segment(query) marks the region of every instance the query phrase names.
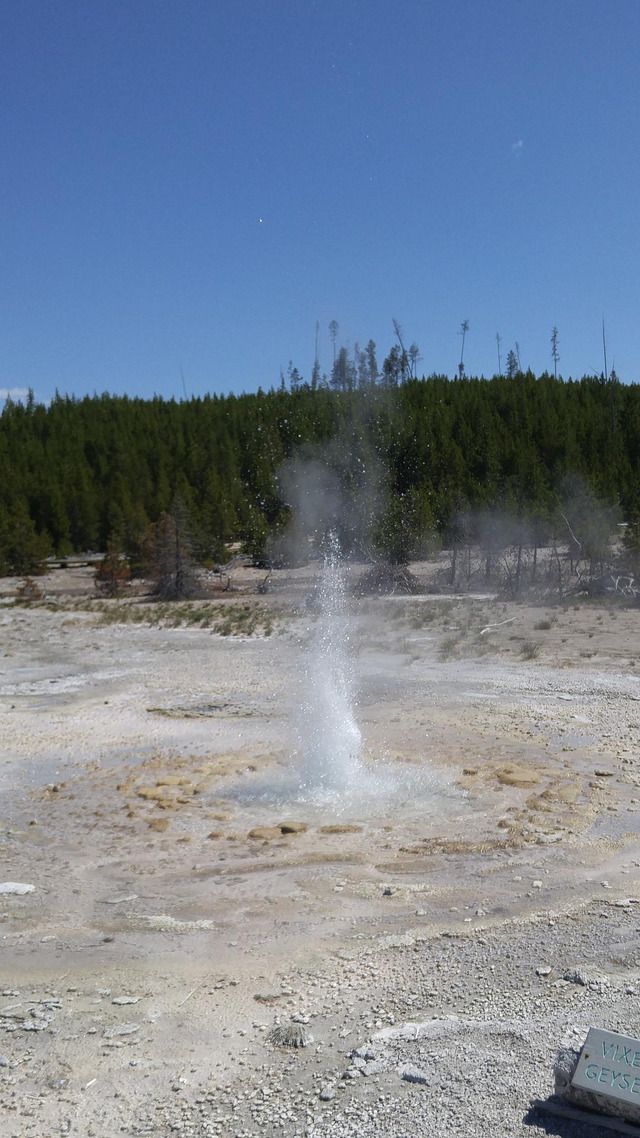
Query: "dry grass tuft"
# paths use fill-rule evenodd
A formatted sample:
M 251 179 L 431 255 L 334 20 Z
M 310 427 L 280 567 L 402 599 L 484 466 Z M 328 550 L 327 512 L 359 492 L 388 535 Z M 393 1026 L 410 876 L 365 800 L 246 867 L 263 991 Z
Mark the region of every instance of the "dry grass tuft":
M 290 1021 L 275 1026 L 267 1037 L 267 1041 L 272 1044 L 277 1046 L 299 1048 L 304 1047 L 313 1042 L 313 1037 L 304 1025 L 295 1021 Z

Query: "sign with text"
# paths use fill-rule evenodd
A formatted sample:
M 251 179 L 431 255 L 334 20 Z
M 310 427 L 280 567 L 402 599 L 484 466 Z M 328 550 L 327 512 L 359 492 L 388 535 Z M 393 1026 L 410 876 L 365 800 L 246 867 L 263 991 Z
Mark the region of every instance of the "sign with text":
M 571 1081 L 572 1086 L 640 1106 L 640 1040 L 593 1027 L 589 1031 Z

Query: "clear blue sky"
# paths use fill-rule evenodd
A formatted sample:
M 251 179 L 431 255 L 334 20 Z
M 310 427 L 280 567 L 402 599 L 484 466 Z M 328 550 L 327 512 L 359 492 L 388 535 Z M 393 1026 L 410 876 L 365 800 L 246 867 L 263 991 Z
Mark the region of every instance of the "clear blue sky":
M 523 367 L 552 370 L 549 338 L 557 324 L 563 376 L 602 369 L 601 322 L 606 319 L 609 360 L 624 381 L 640 381 L 640 321 L 638 317 L 640 254 L 640 0 L 108 0 L 0 0 L 0 233 L 0 391 L 33 387 L 38 398 L 98 391 L 182 397 L 181 368 L 189 394 L 249 390 L 275 385 L 290 359 L 308 379 L 313 364 L 315 324 L 321 322 L 320 367 L 330 370 L 329 320 L 338 320 L 342 345 L 377 341 L 381 361 L 393 341 L 393 317 L 422 349 L 421 371 L 456 373 L 462 319 L 471 322 L 464 355 L 468 375 L 497 371 L 495 334 L 501 333 L 503 358 L 518 340 Z

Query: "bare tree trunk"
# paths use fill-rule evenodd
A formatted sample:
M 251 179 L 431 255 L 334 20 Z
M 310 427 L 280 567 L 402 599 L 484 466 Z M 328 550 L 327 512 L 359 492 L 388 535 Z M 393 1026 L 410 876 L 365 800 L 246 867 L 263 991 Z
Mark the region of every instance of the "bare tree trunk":
M 556 559 L 558 579 L 558 598 L 561 603 L 564 598 L 563 584 L 562 565 L 560 556 L 558 550 L 556 541 L 554 540 L 553 552 Z
M 523 548 L 522 541 L 519 541 L 518 548 L 516 569 L 515 578 L 515 595 L 518 596 L 520 591 L 520 583 L 522 564 L 522 556 Z

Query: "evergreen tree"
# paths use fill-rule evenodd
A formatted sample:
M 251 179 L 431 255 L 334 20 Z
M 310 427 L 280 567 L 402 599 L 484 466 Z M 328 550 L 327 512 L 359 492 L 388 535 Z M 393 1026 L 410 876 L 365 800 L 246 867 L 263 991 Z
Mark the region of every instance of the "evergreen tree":
M 329 324 L 329 330 L 333 348 L 333 362 L 335 365 L 336 359 L 336 345 L 339 326 L 338 322 L 334 319 Z
M 511 379 L 515 376 L 519 369 L 517 356 L 514 350 L 508 351 L 506 369 L 507 378 Z
M 336 358 L 332 369 L 331 382 L 332 388 L 337 391 L 352 391 L 356 385 L 356 381 L 355 368 L 346 348 L 342 347 L 339 351 Z
M 407 369 L 406 360 L 403 356 L 402 351 L 398 345 L 393 345 L 383 363 L 383 385 L 388 388 L 397 387 L 405 377 Z
M 45 534 L 38 534 L 25 503 L 22 499 L 16 505 L 13 511 L 0 524 L 0 562 L 5 573 L 20 576 L 36 575 L 45 572 L 45 560 L 50 550 L 49 540 Z
M 373 387 L 378 382 L 379 376 L 379 371 L 376 356 L 376 344 L 371 338 L 367 344 L 365 349 L 366 359 L 366 365 L 368 384 Z

